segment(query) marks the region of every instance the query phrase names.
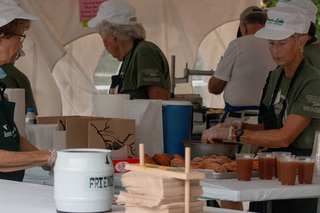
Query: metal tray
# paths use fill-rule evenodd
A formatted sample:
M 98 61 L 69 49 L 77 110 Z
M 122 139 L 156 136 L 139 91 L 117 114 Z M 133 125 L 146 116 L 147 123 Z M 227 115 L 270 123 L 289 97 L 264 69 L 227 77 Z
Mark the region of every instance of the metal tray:
M 211 171 L 213 170 L 201 169 L 192 169 L 192 171 L 203 172 L 205 173 L 205 177 L 211 179 L 236 179 L 237 177 L 237 173 L 235 172 L 230 172 L 218 173 Z M 257 171 L 253 171 L 252 173 L 252 177 L 259 177 L 259 172 Z

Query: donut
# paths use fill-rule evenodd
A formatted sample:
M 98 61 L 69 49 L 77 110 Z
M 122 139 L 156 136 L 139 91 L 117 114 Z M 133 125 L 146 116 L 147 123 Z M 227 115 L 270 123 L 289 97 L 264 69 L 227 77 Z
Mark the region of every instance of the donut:
M 252 170 L 255 171 L 259 171 L 259 167 L 258 160 L 253 160 L 253 166 Z
M 230 163 L 234 161 L 229 158 L 225 156 L 219 156 L 218 159 L 220 160 L 224 163 Z
M 193 169 L 204 169 L 204 163 L 202 162 L 191 162 L 190 164 L 190 168 Z
M 210 169 L 218 173 L 228 172 L 227 171 L 227 169 L 223 166 L 221 164 L 215 163 L 209 163 L 205 165 L 204 169 Z
M 222 165 L 229 171 L 232 172 L 236 172 L 237 170 L 237 166 L 236 161 L 234 161 L 230 163 L 226 163 Z
M 199 157 L 196 157 L 191 161 L 195 163 L 196 162 L 203 162 L 203 158 Z
M 166 158 L 168 162 L 172 162 L 170 161 L 174 158 L 172 157 L 168 154 L 166 153 L 164 153 L 162 154 L 164 158 Z
M 202 162 L 206 165 L 207 164 L 213 163 L 217 163 L 221 165 L 224 163 L 219 159 L 208 158 L 206 159 Z
M 145 163 L 150 164 L 154 164 L 158 165 L 158 163 L 150 156 L 146 154 L 145 155 Z
M 184 158 L 178 154 L 172 154 L 174 155 L 171 157 L 176 158 L 183 160 L 184 160 Z
M 173 158 L 175 159 L 172 159 L 170 164 L 172 168 L 173 167 L 185 167 L 185 161 L 178 158 Z
M 153 158 L 159 165 L 166 166 L 170 166 L 170 162 L 161 154 L 159 153 L 155 153 L 157 154 L 154 154 Z

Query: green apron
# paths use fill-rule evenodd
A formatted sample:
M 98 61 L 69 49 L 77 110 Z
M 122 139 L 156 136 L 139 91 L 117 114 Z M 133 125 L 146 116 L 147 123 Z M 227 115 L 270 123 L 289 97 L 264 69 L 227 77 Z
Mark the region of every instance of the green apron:
M 0 106 L 0 128 L 3 128 L 0 132 L 0 150 L 15 151 L 19 151 L 20 143 L 20 136 L 17 128 L 14 122 L 14 113 L 15 103 L 4 100 L 3 93 L 5 89 L 5 85 L 0 85 L 1 87 L 1 92 L 0 90 L 1 95 Z M 24 176 L 24 170 L 19 170 L 21 171 L 11 172 L 0 172 L 0 179 L 4 179 L 18 181 L 22 181 Z
M 111 78 L 112 81 L 111 84 L 110 88 L 116 88 L 117 85 L 118 87 L 117 93 L 120 94 L 121 94 L 121 90 L 123 85 L 123 83 L 127 70 L 122 70 L 122 66 L 124 63 L 124 61 L 123 61 L 120 68 L 119 73 L 118 75 L 113 75 Z M 135 41 L 134 39 L 132 50 L 128 60 L 129 62 L 127 63 L 130 63 L 132 59 L 133 54 L 138 44 L 141 40 L 136 39 Z

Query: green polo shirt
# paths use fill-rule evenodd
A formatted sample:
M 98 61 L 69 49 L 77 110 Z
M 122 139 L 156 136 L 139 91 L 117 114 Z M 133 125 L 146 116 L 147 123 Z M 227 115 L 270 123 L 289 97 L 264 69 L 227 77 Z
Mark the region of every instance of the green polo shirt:
M 132 55 L 133 48 L 130 50 L 125 57 L 120 72 L 125 75 L 120 93 L 125 94 L 130 94 L 130 99 L 149 99 L 146 89 L 147 86 L 153 86 L 162 87 L 168 90 L 169 95 L 170 93 L 170 79 L 169 66 L 167 60 L 165 56 L 158 46 L 153 43 L 143 40 L 138 43 Z
M 300 72 L 294 83 L 291 88 L 291 89 L 288 95 L 288 89 L 292 78 L 287 78 L 283 77 L 274 105 L 275 109 L 275 114 L 278 120 L 281 109 L 285 97 L 287 100 L 287 109 L 284 116 L 282 123 L 284 123 L 287 118 L 288 114 L 293 114 L 302 116 L 312 118 L 311 122 L 295 140 L 291 145 L 295 148 L 302 149 L 313 149 L 314 136 L 316 131 L 320 131 L 320 91 L 319 87 L 320 81 L 320 71 L 316 69 L 310 65 L 306 63 Z M 265 96 L 263 100 L 263 104 L 267 107 L 269 107 L 278 79 L 281 75 L 282 67 L 279 67 L 271 73 L 267 91 Z

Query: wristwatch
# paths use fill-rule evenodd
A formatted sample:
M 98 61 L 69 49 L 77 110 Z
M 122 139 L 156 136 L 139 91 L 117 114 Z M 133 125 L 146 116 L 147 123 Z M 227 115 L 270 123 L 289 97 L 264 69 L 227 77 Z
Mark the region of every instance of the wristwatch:
M 236 137 L 236 141 L 239 142 L 240 142 L 240 137 L 243 133 L 243 129 L 237 129 L 235 132 Z

